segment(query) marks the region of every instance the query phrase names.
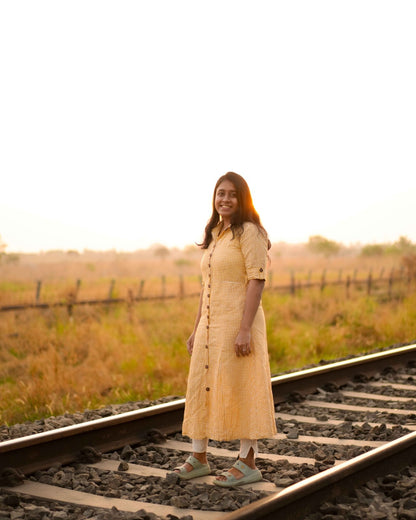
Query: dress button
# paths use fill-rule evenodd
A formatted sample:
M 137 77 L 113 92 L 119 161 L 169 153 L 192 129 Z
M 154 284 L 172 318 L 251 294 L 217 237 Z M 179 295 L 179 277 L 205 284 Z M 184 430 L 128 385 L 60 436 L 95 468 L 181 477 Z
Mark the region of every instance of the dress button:
M 260 268 L 259 271 L 262 272 L 263 272 L 263 268 Z
M 206 387 L 206 391 L 210 391 L 210 388 L 208 387 Z
M 208 369 L 210 367 L 207 365 L 205 365 L 205 368 Z
M 208 349 L 209 348 L 208 345 L 205 345 L 205 348 Z
M 209 325 L 207 325 L 206 328 L 209 329 Z

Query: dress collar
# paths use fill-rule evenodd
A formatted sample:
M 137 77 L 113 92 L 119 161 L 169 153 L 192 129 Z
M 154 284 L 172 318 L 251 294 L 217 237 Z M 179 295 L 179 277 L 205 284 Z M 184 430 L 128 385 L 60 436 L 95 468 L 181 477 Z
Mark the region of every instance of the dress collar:
M 213 235 L 215 231 L 215 238 L 217 238 L 217 239 L 226 232 L 226 231 L 231 229 L 231 225 L 226 226 L 228 227 L 223 228 L 223 222 L 221 221 L 218 225 L 213 228 Z

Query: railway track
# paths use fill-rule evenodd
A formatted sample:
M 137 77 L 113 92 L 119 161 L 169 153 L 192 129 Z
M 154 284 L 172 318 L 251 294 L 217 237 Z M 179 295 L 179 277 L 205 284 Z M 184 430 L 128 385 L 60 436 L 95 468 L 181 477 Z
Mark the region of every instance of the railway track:
M 180 399 L 167 403 L 15 439 L 0 442 L 0 485 L 4 514 L 13 507 L 37 504 L 38 508 L 47 510 L 47 504 L 71 504 L 72 518 L 98 518 L 96 511 L 120 511 L 133 518 L 184 518 L 198 520 L 222 519 L 226 520 L 279 518 L 301 519 L 341 492 L 345 493 L 369 479 L 416 464 L 416 345 L 408 345 L 365 356 L 303 370 L 271 378 L 275 400 L 278 434 L 275 439 L 260 441 L 257 463 L 263 474 L 263 481 L 231 490 L 220 489 L 212 484 L 213 476 L 182 482 L 170 470 L 184 459 L 184 453 L 191 451 L 189 440 L 179 435 L 183 414 L 184 400 Z M 209 453 L 211 466 L 218 470 L 228 468 L 238 453 L 238 443 L 210 441 Z

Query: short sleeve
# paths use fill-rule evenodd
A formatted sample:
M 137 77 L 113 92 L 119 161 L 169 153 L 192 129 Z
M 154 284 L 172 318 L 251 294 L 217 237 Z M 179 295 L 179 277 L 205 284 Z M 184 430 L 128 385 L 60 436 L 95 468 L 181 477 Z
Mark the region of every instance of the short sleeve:
M 253 279 L 266 280 L 266 274 L 268 241 L 265 233 L 254 224 L 250 222 L 245 222 L 243 232 L 240 238 L 241 249 L 244 259 L 246 272 L 248 280 Z

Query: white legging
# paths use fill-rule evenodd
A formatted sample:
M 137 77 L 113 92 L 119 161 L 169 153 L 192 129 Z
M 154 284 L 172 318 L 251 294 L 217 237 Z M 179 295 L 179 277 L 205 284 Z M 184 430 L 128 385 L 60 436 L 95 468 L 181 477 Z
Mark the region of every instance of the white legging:
M 252 448 L 255 456 L 257 456 L 258 452 L 257 439 L 240 439 L 240 452 L 239 454 L 241 458 L 246 458 L 251 448 Z M 207 438 L 203 439 L 192 439 L 192 446 L 193 452 L 198 453 L 202 453 L 207 451 L 208 443 L 208 439 Z

